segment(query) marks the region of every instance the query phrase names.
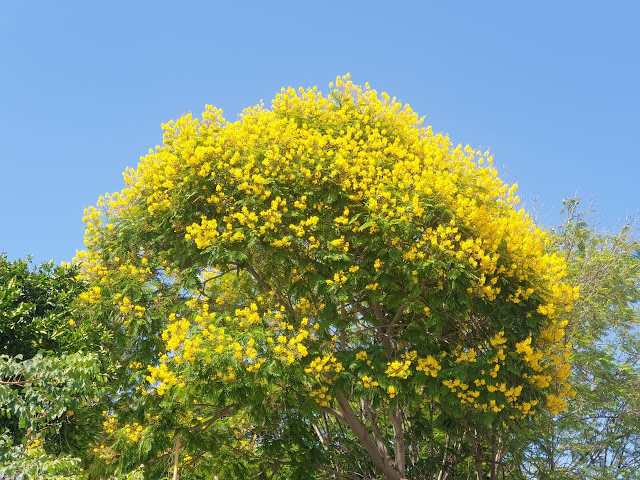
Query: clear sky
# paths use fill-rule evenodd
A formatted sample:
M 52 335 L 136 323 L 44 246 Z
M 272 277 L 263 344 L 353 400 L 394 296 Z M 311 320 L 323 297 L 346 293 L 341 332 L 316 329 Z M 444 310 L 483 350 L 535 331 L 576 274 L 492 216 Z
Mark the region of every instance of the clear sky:
M 160 124 L 190 111 L 198 115 L 208 103 L 223 108 L 228 119 L 263 99 L 268 103 L 282 86 L 317 86 L 325 92 L 335 76 L 350 72 L 355 83 L 367 83 L 411 105 L 438 132 L 447 132 L 454 142 L 491 149 L 503 180 L 520 183 L 519 192 L 530 209 L 535 197 L 540 220 L 549 225 L 558 223 L 562 198 L 576 194 L 594 198 L 604 226 L 615 227 L 640 208 L 639 116 L 640 112 L 640 2 L 550 1 L 526 2 L 502 1 L 341 1 L 165 2 L 161 1 L 93 2 L 73 1 L 0 1 L 0 248 L 11 260 L 32 253 L 37 261 L 68 261 L 82 245 L 82 211 L 103 193 L 124 188 L 121 172 L 161 141 Z

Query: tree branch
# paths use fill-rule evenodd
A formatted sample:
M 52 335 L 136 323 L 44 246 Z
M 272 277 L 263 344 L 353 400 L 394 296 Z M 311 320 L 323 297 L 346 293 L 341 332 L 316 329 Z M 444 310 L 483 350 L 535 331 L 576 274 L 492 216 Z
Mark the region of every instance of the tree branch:
M 171 471 L 173 480 L 178 480 L 178 469 L 180 453 L 180 445 L 182 433 L 179 433 L 175 436 L 173 452 L 174 457 Z
M 483 467 L 481 447 L 478 443 L 476 439 L 475 433 L 469 435 L 472 445 L 472 449 L 474 457 L 474 461 L 476 468 L 477 480 L 484 480 L 483 473 Z
M 399 321 L 407 307 L 408 307 L 408 304 L 403 304 L 397 311 L 396 313 L 388 325 L 387 324 L 386 332 L 385 332 L 387 336 L 391 336 L 395 327 Z
M 194 426 L 189 429 L 191 431 L 198 431 L 206 429 L 216 421 L 222 418 L 227 416 L 233 412 L 237 406 L 236 404 L 230 404 L 220 410 L 212 417 L 205 422 L 201 424 Z
M 360 420 L 352 409 L 344 394 L 340 393 L 337 398 L 341 410 L 347 423 L 354 434 L 361 443 L 375 464 L 386 477 L 389 480 L 407 480 L 403 472 L 401 473 L 396 470 L 391 459 L 388 454 L 379 450 L 371 437 L 365 426 Z
M 372 409 L 368 399 L 361 399 L 361 404 L 365 414 L 370 423 L 374 438 L 379 450 L 385 455 L 389 456 L 386 444 L 379 430 L 377 422 L 377 417 L 375 413 Z
M 345 421 L 345 417 L 344 416 L 341 412 L 334 409 L 330 407 L 319 407 L 322 412 L 327 413 L 341 420 Z
M 330 468 L 319 464 L 315 464 L 314 466 L 319 469 L 327 472 L 335 476 L 337 476 L 350 480 L 358 480 L 362 477 L 357 477 L 349 475 L 344 473 Z
M 392 424 L 394 437 L 395 466 L 398 471 L 404 474 L 406 467 L 405 463 L 406 459 L 406 448 L 404 440 L 404 434 L 402 422 L 402 414 L 399 407 L 396 402 L 395 406 L 391 407 L 390 416 Z
M 258 283 L 265 291 L 267 293 L 273 291 L 280 302 L 285 308 L 289 314 L 293 317 L 295 316 L 295 312 L 292 307 L 289 301 L 286 300 L 282 295 L 282 294 L 273 289 L 270 285 L 265 282 L 252 266 L 247 264 L 245 267 L 247 271 L 251 274 Z

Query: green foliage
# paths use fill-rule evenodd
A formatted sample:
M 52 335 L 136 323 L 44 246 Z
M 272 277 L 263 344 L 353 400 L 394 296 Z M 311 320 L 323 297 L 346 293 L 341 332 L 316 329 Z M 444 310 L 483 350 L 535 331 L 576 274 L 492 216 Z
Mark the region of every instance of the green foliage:
M 573 371 L 571 381 L 577 393 L 564 414 L 548 419 L 531 432 L 532 445 L 528 457 L 522 459 L 516 469 L 526 471 L 537 478 L 555 480 L 587 479 L 591 480 L 620 479 L 628 480 L 640 478 L 640 258 L 637 254 L 640 244 L 630 224 L 613 233 L 595 231 L 589 210 L 579 211 L 577 199 L 566 200 L 567 221 L 555 231 L 553 241 L 566 255 L 571 281 L 581 285 L 581 296 L 569 317 L 568 338 L 574 345 L 572 356 Z
M 85 395 L 93 390 L 93 382 L 97 376 L 99 364 L 95 355 L 79 352 L 72 354 L 57 356 L 45 356 L 38 354 L 30 359 L 22 361 L 20 356 L 12 357 L 0 356 L 0 413 L 10 420 L 16 420 L 19 430 L 44 433 L 44 429 L 56 431 L 60 428 L 56 423 L 74 415 L 73 410 L 81 407 L 85 400 Z
M 0 478 L 17 479 L 58 480 L 80 480 L 84 478 L 80 471 L 80 458 L 64 455 L 47 453 L 41 445 L 25 449 L 24 445 L 13 445 L 10 438 L 6 435 L 0 435 L 0 448 L 2 452 L 0 471 Z
M 67 322 L 72 318 L 71 302 L 84 288 L 84 282 L 77 278 L 76 269 L 56 266 L 51 262 L 39 266 L 31 271 L 28 260 L 8 261 L 4 255 L 0 255 L 0 354 L 12 356 L 21 355 L 27 359 L 32 357 L 40 350 L 61 352 L 69 349 L 74 342 L 72 333 Z
M 28 261 L 9 262 L 4 256 L 0 256 L 0 331 L 3 353 L 0 357 L 0 474 L 13 478 L 48 479 L 73 479 L 81 469 L 79 456 L 86 452 L 95 424 L 95 409 L 99 393 L 100 363 L 95 353 L 86 353 L 87 345 L 82 335 L 77 335 L 73 318 L 73 300 L 84 288 L 83 282 L 78 279 L 76 269 L 47 263 L 31 270 Z

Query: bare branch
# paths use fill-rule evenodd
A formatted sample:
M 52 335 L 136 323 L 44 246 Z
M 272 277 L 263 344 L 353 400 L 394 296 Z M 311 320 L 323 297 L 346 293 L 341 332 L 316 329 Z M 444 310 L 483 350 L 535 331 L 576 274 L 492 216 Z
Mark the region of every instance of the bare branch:
M 384 314 L 380 305 L 378 302 L 372 301 L 372 306 L 375 316 L 381 326 L 384 324 Z
M 220 410 L 212 417 L 206 421 L 189 429 L 191 431 L 197 431 L 206 429 L 216 421 L 222 418 L 227 416 L 233 412 L 237 406 L 236 404 L 230 404 Z
M 358 480 L 362 477 L 357 477 L 349 475 L 344 473 L 316 463 L 315 467 L 319 469 L 327 472 L 335 476 L 337 476 L 350 480 Z
M 397 311 L 396 313 L 389 324 L 387 325 L 386 332 L 385 332 L 387 336 L 391 336 L 396 325 L 398 323 L 404 312 L 408 306 L 408 304 L 403 304 Z
M 345 421 L 345 417 L 344 416 L 341 412 L 334 409 L 330 407 L 320 407 L 320 410 L 325 413 L 329 414 L 341 420 Z

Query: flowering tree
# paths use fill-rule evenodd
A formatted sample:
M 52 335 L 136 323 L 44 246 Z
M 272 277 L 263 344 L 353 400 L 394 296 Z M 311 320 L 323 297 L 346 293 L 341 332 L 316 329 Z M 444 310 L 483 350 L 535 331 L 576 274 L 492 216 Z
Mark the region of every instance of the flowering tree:
M 174 478 L 215 474 L 222 478 L 446 478 L 458 469 L 496 478 L 513 433 L 535 421 L 538 411 L 561 412 L 570 398 L 568 348 L 564 341 L 562 313 L 570 310 L 578 292 L 566 283 L 564 259 L 545 250 L 546 236 L 517 205 L 516 190 L 497 179 L 489 154 L 453 145 L 446 136 L 433 133 L 408 106 L 368 88 L 356 87 L 347 76 L 338 78 L 327 96 L 314 89 L 282 89 L 268 110 L 262 104 L 244 111 L 237 122 L 227 122 L 219 109 L 208 106 L 200 119 L 187 115 L 165 125 L 163 143 L 125 173 L 126 189 L 104 197 L 85 213 L 87 249 L 77 257 L 93 286 L 83 295 L 88 314 L 110 329 L 121 357 L 118 376 L 121 386 L 105 408 L 105 432 L 94 449 L 97 462 L 113 472 L 143 471 L 150 477 L 169 468 Z

